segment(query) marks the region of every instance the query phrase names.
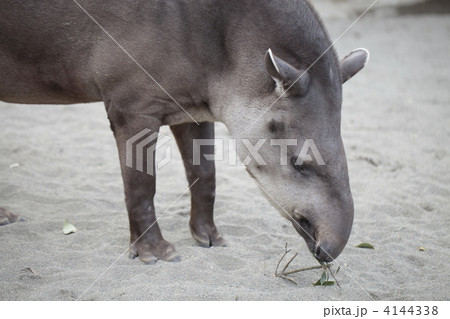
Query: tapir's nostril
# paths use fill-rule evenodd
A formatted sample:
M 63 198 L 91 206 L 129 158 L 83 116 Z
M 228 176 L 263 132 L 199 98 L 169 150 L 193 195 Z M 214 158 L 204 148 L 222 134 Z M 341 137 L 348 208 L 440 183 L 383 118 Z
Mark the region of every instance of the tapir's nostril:
M 319 257 L 321 252 L 321 248 L 319 244 L 317 244 L 314 252 L 315 257 Z
M 326 262 L 332 262 L 334 258 L 329 254 L 332 253 L 326 243 L 327 242 L 322 242 L 321 244 L 317 243 L 314 250 L 314 255 L 319 261 Z

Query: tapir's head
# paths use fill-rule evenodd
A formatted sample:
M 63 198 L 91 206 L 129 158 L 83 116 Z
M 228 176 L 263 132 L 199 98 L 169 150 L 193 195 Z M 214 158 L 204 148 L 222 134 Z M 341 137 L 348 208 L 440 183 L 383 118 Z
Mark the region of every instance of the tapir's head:
M 344 248 L 351 232 L 354 210 L 348 175 L 346 157 L 341 137 L 341 120 L 342 84 L 363 68 L 368 59 L 368 50 L 358 48 L 339 62 L 330 55 L 311 68 L 295 66 L 277 56 L 270 50 L 266 52 L 264 64 L 267 85 L 266 94 L 267 98 L 259 108 L 260 117 L 242 135 L 245 139 L 240 142 L 239 154 L 251 176 L 255 179 L 268 199 L 290 221 L 298 232 L 305 240 L 309 249 L 318 260 L 328 262 L 336 258 Z

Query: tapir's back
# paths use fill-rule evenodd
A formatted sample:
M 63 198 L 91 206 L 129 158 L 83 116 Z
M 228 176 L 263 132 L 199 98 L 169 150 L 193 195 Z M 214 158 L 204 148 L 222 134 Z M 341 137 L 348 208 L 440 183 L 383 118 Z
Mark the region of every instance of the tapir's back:
M 94 101 L 102 99 L 95 85 L 102 81 L 101 74 L 124 78 L 116 72 L 126 72 L 130 67 L 123 58 L 128 59 L 119 48 L 115 40 L 142 65 L 156 76 L 160 74 L 176 79 L 180 82 L 177 78 L 181 73 L 192 74 L 208 65 L 210 71 L 221 66 L 225 62 L 224 51 L 224 29 L 226 24 L 218 12 L 225 1 L 130 1 L 126 0 L 102 2 L 92 1 L 81 1 L 80 6 L 74 1 L 20 1 L 4 0 L 0 4 L 0 100 L 19 103 L 70 103 Z M 196 82 L 195 78 L 185 83 Z M 126 65 L 122 70 L 119 65 Z M 100 78 L 96 78 L 101 73 Z
M 48 1 L 13 1 L 8 0 L 0 2 L 0 100 L 18 103 L 73 103 L 87 101 L 95 99 L 95 95 L 88 85 L 77 83 L 77 79 L 83 78 L 88 79 L 85 69 L 89 57 L 90 39 L 95 39 L 99 31 L 91 22 L 89 18 L 74 2 Z
M 251 76 L 261 62 L 261 55 L 270 47 L 275 48 L 277 53 L 295 66 L 311 63 L 329 42 L 328 38 L 315 15 L 303 0 L 290 0 L 263 2 L 257 0 L 143 1 L 124 0 L 103 2 L 93 1 L 81 1 L 79 6 L 75 1 L 22 1 L 4 0 L 0 4 L 0 100 L 19 103 L 72 103 L 102 100 L 101 92 L 107 86 L 106 81 L 124 81 L 137 72 L 130 66 L 134 63 L 119 48 L 118 43 L 162 84 L 183 95 L 207 86 L 205 82 L 211 75 L 224 73 L 245 62 L 245 68 L 240 71 Z

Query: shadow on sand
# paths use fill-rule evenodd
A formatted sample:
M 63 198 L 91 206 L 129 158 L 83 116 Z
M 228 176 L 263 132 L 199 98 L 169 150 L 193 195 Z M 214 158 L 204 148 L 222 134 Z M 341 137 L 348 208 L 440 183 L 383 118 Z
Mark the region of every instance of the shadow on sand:
M 407 5 L 397 6 L 397 12 L 399 16 L 412 15 L 440 14 L 450 14 L 450 1 L 446 0 L 428 0 L 428 1 Z

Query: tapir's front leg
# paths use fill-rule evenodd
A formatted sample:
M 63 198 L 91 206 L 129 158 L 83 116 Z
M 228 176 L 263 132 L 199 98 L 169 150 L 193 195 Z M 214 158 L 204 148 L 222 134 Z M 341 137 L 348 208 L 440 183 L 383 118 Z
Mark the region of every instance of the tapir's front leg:
M 193 139 L 214 139 L 214 123 L 205 122 L 198 125 L 194 123 L 189 123 L 171 126 L 172 131 L 175 137 L 184 162 L 187 178 L 190 185 L 194 185 L 190 188 L 191 194 L 191 211 L 190 228 L 193 236 L 203 247 L 218 246 L 225 246 L 224 239 L 217 230 L 213 218 L 213 213 L 215 197 L 215 166 L 214 161 L 206 160 L 203 154 L 214 154 L 214 146 L 205 145 L 200 148 L 200 165 L 194 165 L 193 158 Z
M 139 115 L 126 114 L 109 106 L 108 114 L 118 147 L 125 192 L 126 204 L 129 217 L 131 238 L 130 257 L 133 258 L 139 256 L 139 259 L 145 263 L 155 263 L 158 259 L 168 261 L 178 261 L 179 257 L 174 248 L 170 243 L 163 239 L 162 235 L 156 220 L 154 205 L 155 184 L 154 165 L 152 171 L 149 172 L 145 170 L 148 162 L 146 156 L 142 157 L 142 165 L 144 173 L 136 169 L 136 163 L 131 167 L 127 166 L 127 156 L 132 156 L 131 162 L 136 162 L 136 151 L 137 147 L 133 147 L 132 153 L 127 154 L 126 147 L 127 142 L 145 129 L 151 129 L 150 134 L 159 132 L 159 121 L 150 117 Z M 135 141 L 135 146 L 145 138 L 150 137 L 144 143 L 146 147 L 141 150 L 154 149 L 157 140 L 146 135 Z M 153 166 L 154 164 L 154 150 L 153 152 Z

